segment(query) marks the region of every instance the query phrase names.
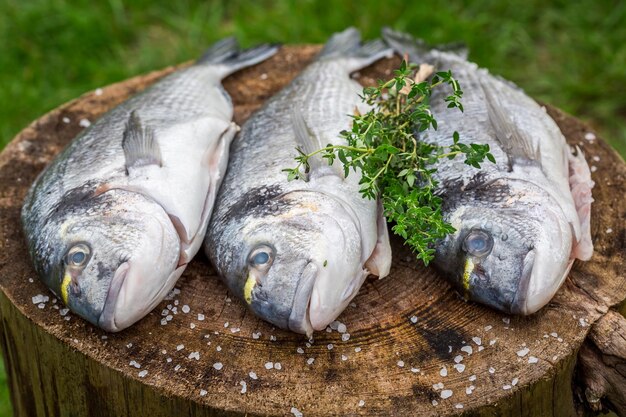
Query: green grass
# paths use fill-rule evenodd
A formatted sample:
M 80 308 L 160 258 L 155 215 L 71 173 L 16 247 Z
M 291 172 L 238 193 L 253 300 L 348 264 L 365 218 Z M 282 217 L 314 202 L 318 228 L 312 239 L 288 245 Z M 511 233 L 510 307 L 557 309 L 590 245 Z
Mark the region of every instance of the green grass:
M 471 60 L 517 83 L 533 97 L 557 106 L 593 124 L 622 155 L 626 153 L 626 2 L 586 0 L 568 1 L 529 0 L 491 1 L 420 1 L 409 7 L 402 0 L 314 1 L 163 1 L 146 0 L 124 1 L 3 0 L 0 4 L 0 148 L 28 123 L 46 112 L 86 91 L 139 74 L 199 56 L 204 48 L 220 37 L 235 34 L 245 46 L 264 41 L 291 43 L 322 43 L 331 33 L 352 25 L 361 29 L 366 37 L 376 37 L 383 24 L 406 30 L 433 43 L 464 41 L 469 47 Z M 1 407 L 8 402 L 5 386 L 0 375 L 0 414 L 7 411 Z

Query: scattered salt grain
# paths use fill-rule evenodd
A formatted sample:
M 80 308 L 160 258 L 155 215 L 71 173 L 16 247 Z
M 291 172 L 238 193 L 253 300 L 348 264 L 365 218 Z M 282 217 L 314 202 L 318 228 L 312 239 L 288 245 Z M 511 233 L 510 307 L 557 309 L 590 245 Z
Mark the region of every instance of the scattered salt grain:
M 253 333 L 252 335 L 253 339 L 259 339 L 260 335 L 261 337 L 261 332 L 256 332 L 258 333 Z
M 470 355 L 473 353 L 473 348 L 471 346 L 467 345 L 465 346 L 463 346 L 460 350 Z
M 365 405 L 365 401 L 364 400 L 360 400 L 358 404 L 359 407 L 363 407 Z
M 200 396 L 206 396 L 208 392 L 206 390 L 202 389 L 200 391 Z
M 257 374 L 255 372 L 251 371 L 250 373 L 249 371 L 249 377 L 254 380 L 257 380 L 258 378 Z
M 260 75 L 260 79 L 262 80 L 266 80 L 268 78 L 268 74 L 267 73 L 263 73 Z
M 596 155 L 597 156 L 594 156 L 592 157 L 593 161 L 598 162 L 600 161 L 600 157 Z
M 183 349 L 184 347 L 184 345 L 182 344 L 178 345 L 177 344 L 176 350 L 179 351 Z
M 342 341 L 346 342 L 347 341 L 350 339 L 350 334 L 348 333 L 343 333 L 341 337 Z
M 45 304 L 43 303 L 39 303 L 37 307 L 40 309 L 44 309 L 45 308 Z
M 471 382 L 475 381 L 477 378 L 475 374 L 473 375 L 472 375 L 467 379 Z
M 339 333 L 343 333 L 342 334 L 347 332 L 347 326 L 345 324 L 341 323 L 340 322 L 336 329 Z
M 274 335 L 270 335 L 270 336 L 269 340 L 271 341 L 275 341 L 277 340 L 275 336 Z
M 403 367 L 405 366 L 405 363 L 401 360 L 397 362 L 397 366 L 402 368 Z
M 190 327 L 191 329 L 195 329 L 196 325 L 194 323 L 190 323 Z
M 503 323 L 508 324 L 506 325 L 510 324 L 510 318 L 506 317 L 502 318 Z
M 140 378 L 144 378 L 148 373 L 148 371 L 147 370 L 143 370 L 139 372 L 138 375 Z
M 316 358 L 308 358 L 306 362 L 307 362 L 308 365 L 312 365 L 314 363 L 315 359 Z
M 558 337 L 558 333 L 554 332 L 553 332 L 549 334 L 551 335 L 549 336 L 555 337 L 553 338 L 557 338 Z
M 489 345 L 491 346 L 495 344 L 496 343 L 496 339 L 492 339 L 491 341 L 490 339 Z
M 410 319 L 411 322 L 415 324 L 415 322 L 416 324 L 418 320 L 417 316 L 412 316 Z
M 432 400 L 432 402 L 431 402 L 433 406 L 437 406 L 438 405 L 438 401 L 436 400 Z
M 598 166 L 593 165 L 590 167 L 590 171 L 592 172 L 596 172 L 598 168 L 596 167 Z
M 219 371 L 220 370 L 223 368 L 223 364 L 221 362 L 217 362 L 213 364 L 213 368 Z
M 442 377 L 446 377 L 448 374 L 447 368 L 445 366 L 443 367 L 442 367 L 439 373 Z
M 68 124 L 69 124 L 71 120 L 67 117 L 63 117 L 62 119 L 63 123 Z
M 181 367 L 181 365 L 176 365 L 174 369 L 176 371 L 178 371 Z
M 197 315 L 197 319 L 200 321 L 204 321 L 205 317 L 205 315 L 200 313 Z
M 459 403 L 455 405 L 455 408 L 459 409 L 463 409 L 464 408 L 463 404 Z
M 68 308 L 64 308 L 60 310 L 59 311 L 59 312 L 61 316 L 65 316 L 69 313 L 69 309 Z
M 190 307 L 186 304 L 182 306 L 182 312 L 186 314 L 190 312 Z
M 303 415 L 297 408 L 293 407 L 292 407 L 290 411 L 295 417 L 303 417 Z
M 472 337 L 472 341 L 477 345 L 480 346 L 482 343 L 482 341 L 480 337 Z
M 282 368 L 282 366 L 280 362 L 276 362 L 274 365 L 274 369 L 279 370 L 283 369 Z
M 131 343 L 129 343 L 125 346 L 128 348 L 132 348 L 133 344 Z
M 216 348 L 216 351 L 220 352 L 222 350 L 221 346 L 218 345 Z
M 465 365 L 463 364 L 455 364 L 454 367 L 457 371 L 457 372 L 462 373 L 465 369 Z
M 474 389 L 475 389 L 475 386 L 473 385 L 468 386 L 470 387 L 466 387 L 466 393 L 467 395 L 471 395 L 472 394 Z
M 446 399 L 451 397 L 453 395 L 453 391 L 451 390 L 442 390 L 440 394 L 440 396 L 442 399 Z
M 495 372 L 495 368 L 491 367 L 490 367 L 488 371 L 489 371 L 490 374 L 494 374 Z
M 459 363 L 463 360 L 463 356 L 462 355 L 458 355 L 454 357 L 454 362 L 458 364 Z
M 516 386 L 518 384 L 519 380 L 520 379 L 516 377 L 516 378 L 513 379 L 511 383 L 512 386 Z
M 411 370 L 412 373 L 418 373 L 420 370 L 421 369 L 417 368 L 412 367 Z
M 188 357 L 190 359 L 194 359 L 199 360 L 200 357 L 199 352 L 195 351 L 195 352 L 190 353 Z
M 162 326 L 167 325 L 168 322 L 167 321 L 164 317 L 160 322 Z
M 491 330 L 493 327 L 494 326 L 488 325 L 484 327 L 484 331 L 486 331 L 486 332 Z
M 168 357 L 166 360 L 167 363 L 171 363 L 172 362 L 172 358 Z
M 526 347 L 516 352 L 517 356 L 519 357 L 523 357 L 525 356 L 529 353 L 530 349 Z
M 138 369 L 141 368 L 141 365 L 134 360 L 131 360 L 129 364 L 129 365 L 134 367 Z
M 245 381 L 241 380 L 239 383 L 242 387 L 240 392 L 242 393 L 240 394 L 245 394 L 247 391 L 247 383 Z
M 327 347 L 328 350 L 332 350 L 334 346 L 332 345 L 334 344 L 328 344 Z
M 439 390 L 444 388 L 444 384 L 440 382 L 439 383 L 433 384 L 433 389 L 435 390 Z
M 84 127 L 89 127 L 91 124 L 91 122 L 87 119 L 84 118 L 79 121 L 79 126 Z
M 231 333 L 236 333 L 240 332 L 240 328 L 236 327 L 230 329 Z
M 482 346 L 478 346 L 478 352 L 482 352 L 480 351 L 484 350 L 484 346 L 480 345 Z
M 585 140 L 590 141 L 594 141 L 596 139 L 596 135 L 592 132 L 586 132 L 584 136 Z
M 357 353 L 362 351 L 361 347 L 355 347 L 354 351 Z
M 296 350 L 298 354 L 302 354 L 304 353 L 304 349 L 303 349 L 300 347 L 299 346 Z
M 606 231 L 607 234 L 609 234 L 613 232 L 613 229 L 611 228 L 607 228 Z
M 229 326 L 229 322 L 225 322 L 223 326 L 225 327 L 223 328 L 228 328 Z
M 347 356 L 342 354 L 341 356 L 341 360 L 344 361 L 345 361 L 349 358 Z
M 168 321 L 170 321 L 174 318 L 173 317 L 172 315 L 168 315 L 165 317 L 166 321 L 170 322 Z
M 530 356 L 528 359 L 528 363 L 530 364 L 534 364 L 538 363 L 538 358 L 534 357 L 535 356 Z
M 266 362 L 264 366 L 267 370 L 269 370 L 273 368 L 274 367 L 274 363 L 272 362 Z
M 503 390 L 510 390 L 512 388 L 511 385 L 506 384 L 508 385 L 503 385 Z

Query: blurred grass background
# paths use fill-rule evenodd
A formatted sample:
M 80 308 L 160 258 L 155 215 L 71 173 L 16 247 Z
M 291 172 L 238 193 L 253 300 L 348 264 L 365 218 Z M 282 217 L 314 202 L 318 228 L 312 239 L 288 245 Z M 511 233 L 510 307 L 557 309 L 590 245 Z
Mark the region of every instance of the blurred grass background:
M 400 0 L 313 1 L 307 0 L 192 1 L 118 0 L 95 1 L 79 0 L 3 0 L 0 4 L 0 149 L 33 119 L 84 92 L 143 73 L 197 57 L 212 41 L 234 33 L 245 47 L 260 42 L 323 43 L 330 34 L 351 25 L 358 27 L 367 38 L 377 37 L 383 25 L 408 31 L 433 43 L 463 41 L 470 49 L 470 59 L 498 74 L 515 82 L 535 98 L 559 107 L 592 124 L 622 155 L 626 155 L 626 1 L 596 0 L 559 1 L 531 0 L 422 1 L 413 3 Z M 4 372 L 0 363 L 0 416 L 11 415 Z

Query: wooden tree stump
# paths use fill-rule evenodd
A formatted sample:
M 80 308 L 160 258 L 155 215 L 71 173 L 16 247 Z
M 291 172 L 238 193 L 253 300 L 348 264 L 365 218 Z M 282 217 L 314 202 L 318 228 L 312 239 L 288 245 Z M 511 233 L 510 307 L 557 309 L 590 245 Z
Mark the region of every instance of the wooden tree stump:
M 196 257 L 177 285 L 179 292 L 130 329 L 109 335 L 68 313 L 37 279 L 30 262 L 18 217 L 27 188 L 48 162 L 81 130 L 83 125 L 174 69 L 169 68 L 93 91 L 47 114 L 22 131 L 0 156 L 0 287 L 1 341 L 16 416 L 136 416 L 287 415 L 298 410 L 306 416 L 351 415 L 425 416 L 430 415 L 575 415 L 589 399 L 596 410 L 603 402 L 626 413 L 623 400 L 610 385 L 624 383 L 624 349 L 615 348 L 600 335 L 607 333 L 605 324 L 587 340 L 594 323 L 603 323 L 610 309 L 626 299 L 626 166 L 617 154 L 599 139 L 591 139 L 590 128 L 557 110 L 548 108 L 571 144 L 581 146 L 595 171 L 592 228 L 595 252 L 591 262 L 577 262 L 562 289 L 548 306 L 530 318 L 510 317 L 478 305 L 462 301 L 434 269 L 421 267 L 397 239 L 393 238 L 394 264 L 388 279 L 367 281 L 350 307 L 340 317 L 350 335 L 319 331 L 311 345 L 300 335 L 279 330 L 255 317 L 227 292 L 203 254 Z M 319 50 L 318 46 L 286 47 L 267 62 L 232 76 L 224 84 L 234 99 L 236 120 L 240 125 L 261 103 L 290 81 Z M 400 62 L 396 57 L 379 63 L 357 76 L 365 84 L 387 76 Z M 579 350 L 584 344 L 588 359 L 574 376 Z M 49 294 L 50 301 L 35 304 L 32 297 Z M 613 323 L 625 320 L 616 314 L 609 314 Z M 610 379 L 602 380 L 604 372 L 612 372 Z

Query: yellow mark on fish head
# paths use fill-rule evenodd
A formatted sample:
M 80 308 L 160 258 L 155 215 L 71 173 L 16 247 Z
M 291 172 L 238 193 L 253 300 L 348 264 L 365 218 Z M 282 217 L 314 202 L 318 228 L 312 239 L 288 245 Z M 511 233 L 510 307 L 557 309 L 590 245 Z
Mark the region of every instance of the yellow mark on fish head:
M 252 293 L 253 289 L 256 285 L 256 278 L 250 274 L 249 274 L 244 286 L 244 299 L 246 303 L 250 305 L 252 301 Z
M 67 305 L 68 305 L 69 293 L 69 286 L 71 283 L 72 278 L 70 274 L 66 272 L 63 278 L 61 285 L 61 295 L 63 302 Z
M 463 287 L 466 298 L 468 297 L 470 288 L 470 281 L 471 275 L 474 269 L 475 265 L 472 260 L 469 256 L 466 260 L 465 265 L 462 282 Z

